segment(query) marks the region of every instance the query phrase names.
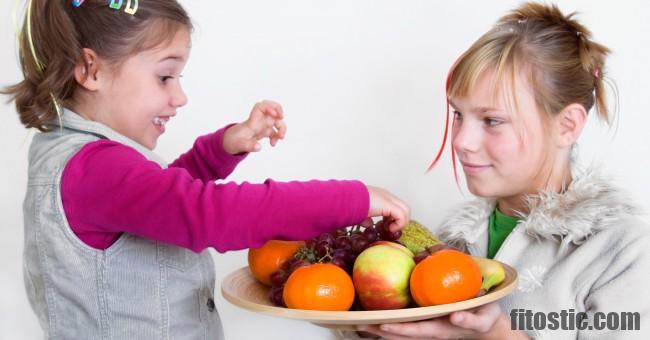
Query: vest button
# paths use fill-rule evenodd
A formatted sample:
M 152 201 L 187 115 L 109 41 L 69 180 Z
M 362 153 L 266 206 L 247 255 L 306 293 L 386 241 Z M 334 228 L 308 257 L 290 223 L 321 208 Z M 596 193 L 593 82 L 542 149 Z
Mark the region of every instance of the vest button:
M 208 298 L 207 303 L 207 307 L 209 312 L 214 312 L 216 308 L 214 301 L 212 298 Z

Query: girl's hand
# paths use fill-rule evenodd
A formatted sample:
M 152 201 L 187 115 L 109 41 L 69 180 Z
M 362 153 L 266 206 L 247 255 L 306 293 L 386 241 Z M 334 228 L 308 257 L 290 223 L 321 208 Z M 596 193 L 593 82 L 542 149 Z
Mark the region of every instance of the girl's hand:
M 378 325 L 368 325 L 358 326 L 359 330 L 379 335 L 387 339 L 401 340 L 414 339 L 530 339 L 527 335 L 520 331 L 511 330 L 509 317 L 502 313 L 498 303 L 491 303 L 473 310 L 467 311 L 454 312 L 448 316 L 417 322 Z
M 383 216 L 385 220 L 392 221 L 388 228 L 392 231 L 400 230 L 410 221 L 410 208 L 401 200 L 386 190 L 377 187 L 367 186 L 370 198 L 370 205 L 367 219 L 361 225 L 368 226 L 372 225 L 371 217 L 379 216 Z
M 255 104 L 248 119 L 227 129 L 224 135 L 223 144 L 225 151 L 232 155 L 244 152 L 255 152 L 261 150 L 261 145 L 258 141 L 264 138 L 269 138 L 271 146 L 275 146 L 280 139 L 284 139 L 287 128 L 284 122 L 283 110 L 280 104 L 266 100 Z

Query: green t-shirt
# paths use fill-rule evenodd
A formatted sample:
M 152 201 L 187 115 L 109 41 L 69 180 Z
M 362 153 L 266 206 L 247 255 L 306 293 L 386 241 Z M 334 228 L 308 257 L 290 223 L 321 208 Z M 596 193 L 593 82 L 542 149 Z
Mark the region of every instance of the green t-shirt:
M 516 226 L 519 218 L 512 217 L 504 214 L 497 208 L 495 209 L 489 218 L 488 235 L 488 250 L 487 257 L 491 259 L 494 257 L 504 241 Z

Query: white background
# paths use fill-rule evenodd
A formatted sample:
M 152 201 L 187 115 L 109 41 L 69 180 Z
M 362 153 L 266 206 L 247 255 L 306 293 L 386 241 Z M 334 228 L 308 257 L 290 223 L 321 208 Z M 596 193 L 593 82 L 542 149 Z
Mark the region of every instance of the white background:
M 389 1 L 369 0 L 347 1 L 184 1 L 196 25 L 192 56 L 182 79 L 190 102 L 171 122 L 156 151 L 170 161 L 192 145 L 194 137 L 246 118 L 253 103 L 261 99 L 273 99 L 283 103 L 289 128 L 287 139 L 274 149 L 265 146 L 263 152 L 250 156 L 235 172 L 230 180 L 258 182 L 270 177 L 278 180 L 305 179 L 358 178 L 369 184 L 384 186 L 411 204 L 414 218 L 433 228 L 452 205 L 471 196 L 455 188 L 448 151 L 440 167 L 425 175 L 425 170 L 441 141 L 444 118 L 444 80 L 450 64 L 503 13 L 517 5 L 519 1 Z M 650 157 L 649 118 L 647 104 L 650 81 L 648 37 L 650 5 L 644 1 L 599 1 L 558 1 L 564 11 L 580 10 L 580 19 L 594 32 L 596 39 L 615 51 L 609 60 L 608 76 L 615 80 L 620 91 L 620 118 L 617 130 L 607 130 L 593 118 L 580 142 L 580 163 L 604 167 L 647 211 L 648 207 Z M 37 339 L 43 337 L 23 289 L 21 256 L 23 239 L 21 206 L 26 184 L 26 154 L 32 134 L 20 125 L 12 103 L 0 103 L 0 220 L 0 339 Z M 230 305 L 221 298 L 217 284 L 218 306 L 228 339 L 283 339 L 288 338 L 327 339 L 331 336 L 324 329 L 306 323 L 258 315 Z M 0 86 L 9 85 L 20 79 L 11 13 L 14 0 L 0 0 Z M 224 275 L 246 264 L 245 250 L 215 255 L 218 283 Z

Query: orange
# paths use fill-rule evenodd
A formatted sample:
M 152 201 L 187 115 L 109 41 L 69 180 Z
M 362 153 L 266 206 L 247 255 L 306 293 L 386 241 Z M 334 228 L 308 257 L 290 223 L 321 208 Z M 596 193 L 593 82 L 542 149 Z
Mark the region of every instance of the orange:
M 259 248 L 254 249 L 252 248 L 248 250 L 248 264 L 252 274 L 257 280 L 265 285 L 270 286 L 271 282 L 270 277 L 272 273 L 280 269 L 283 263 L 294 255 L 299 248 L 305 243 L 301 241 L 293 241 L 271 240 Z
M 476 297 L 480 290 L 482 280 L 482 276 L 479 267 L 473 259 L 468 255 L 459 251 L 447 249 L 436 252 L 423 260 L 417 264 L 412 273 L 410 279 L 410 289 L 412 297 L 419 306 L 429 306 L 456 302 Z
M 288 308 L 300 309 L 330 311 L 346 311 L 350 309 L 354 301 L 355 295 L 353 282 L 349 275 L 344 270 L 337 266 L 330 263 L 317 263 L 296 269 L 289 277 L 284 287 L 283 296 L 284 301 Z

